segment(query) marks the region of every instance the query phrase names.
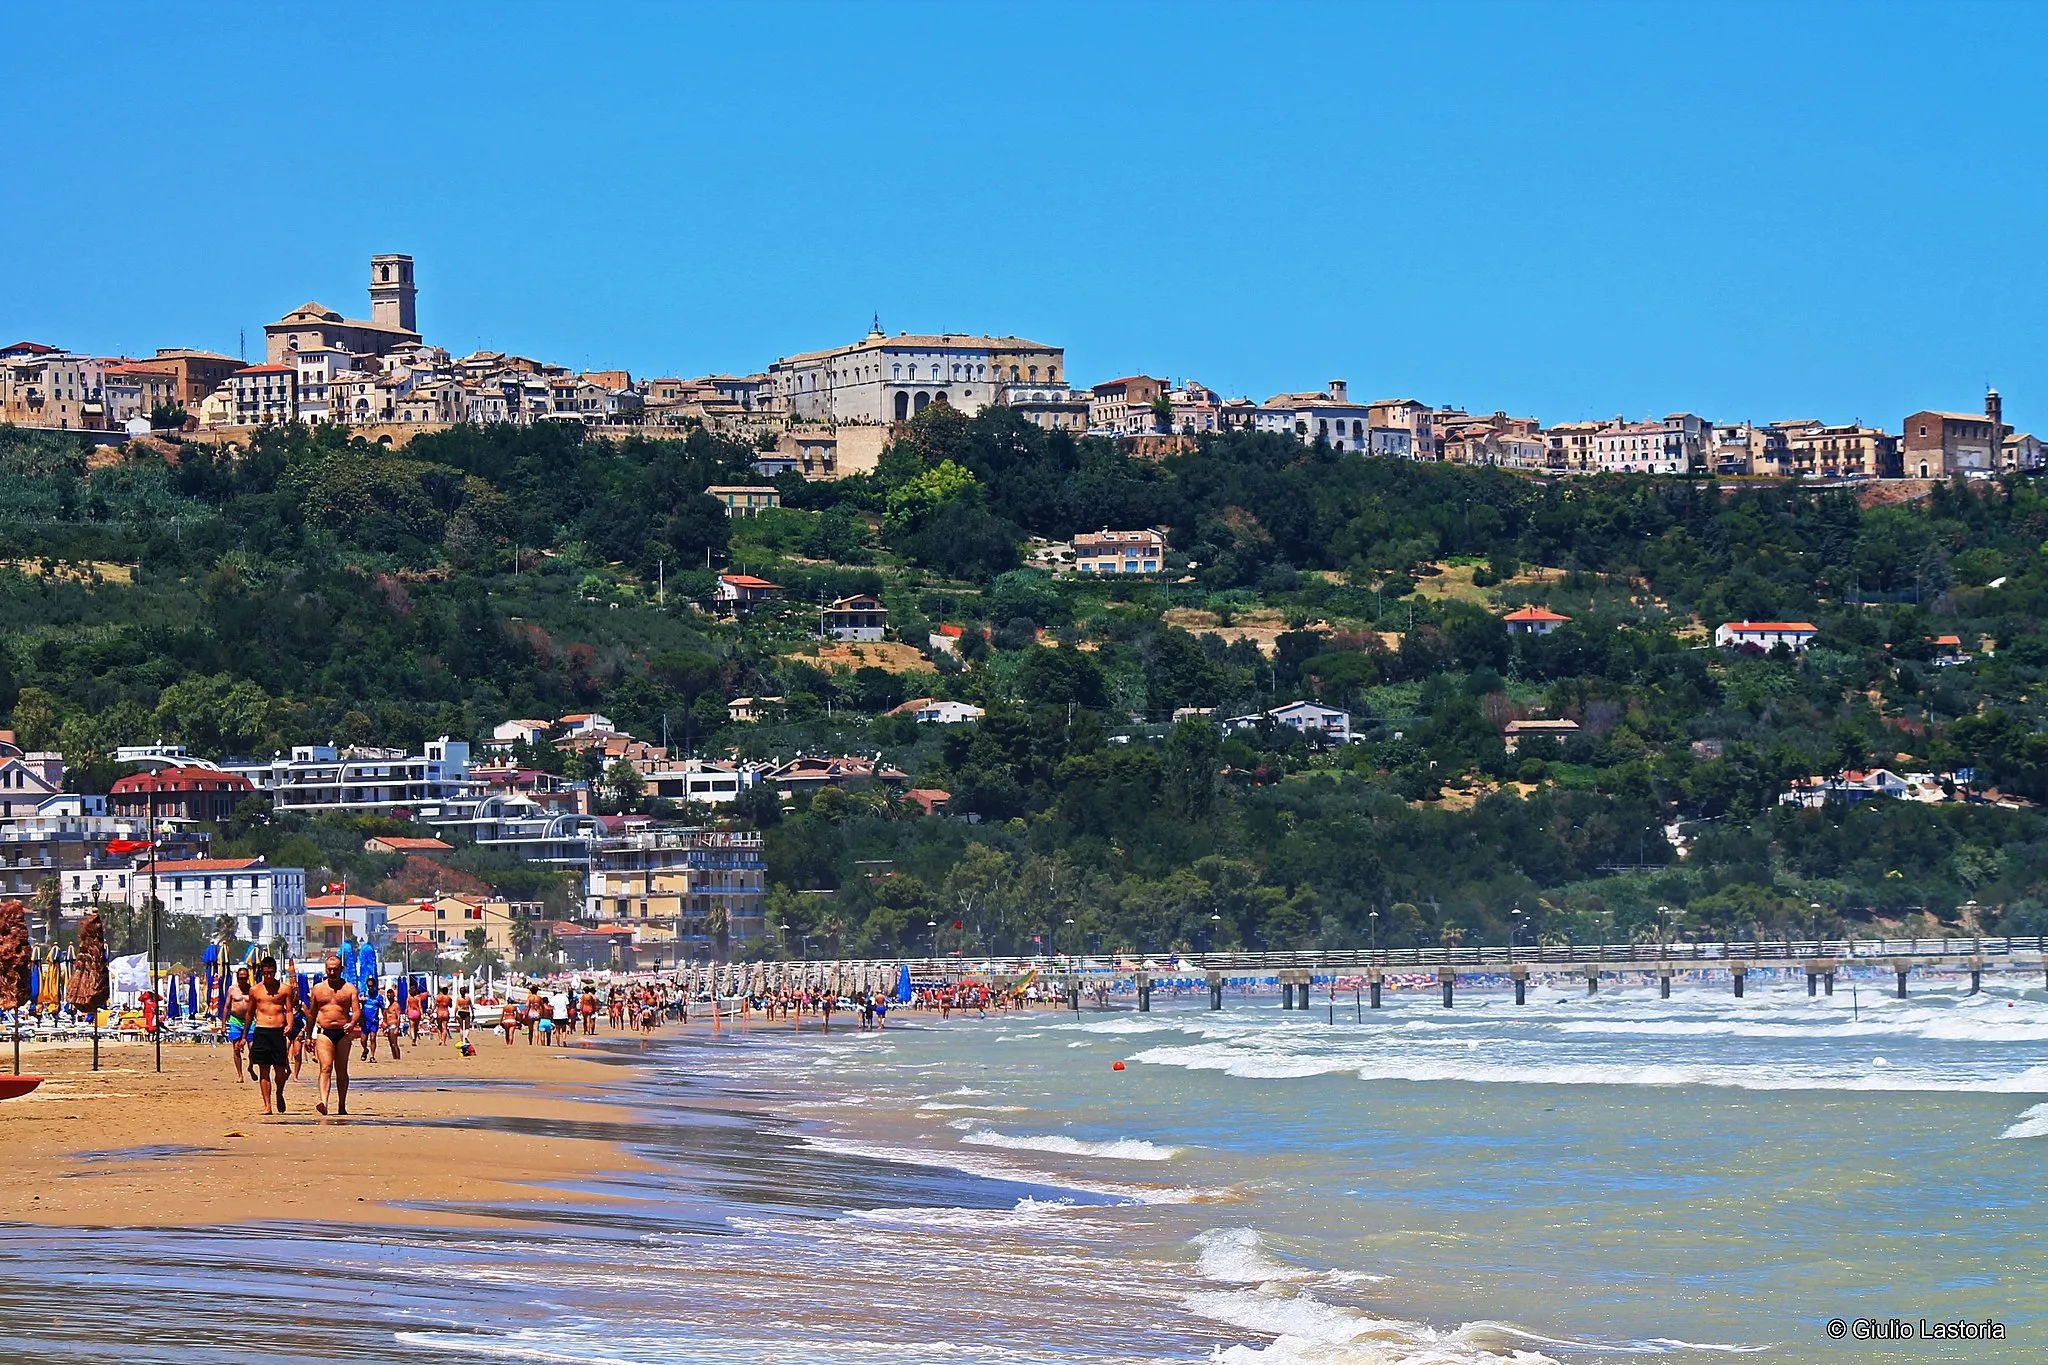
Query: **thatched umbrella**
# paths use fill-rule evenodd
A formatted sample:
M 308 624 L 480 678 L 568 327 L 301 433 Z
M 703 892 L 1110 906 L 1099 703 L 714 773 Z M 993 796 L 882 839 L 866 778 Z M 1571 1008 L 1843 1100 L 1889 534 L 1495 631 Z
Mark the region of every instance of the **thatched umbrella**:
M 80 928 L 77 947 L 68 984 L 68 995 L 74 1010 L 88 1010 L 93 1022 L 94 1070 L 99 1068 L 98 1012 L 106 1004 L 111 994 L 104 928 L 99 912 L 88 913 Z
M 18 898 L 0 903 L 0 1008 L 14 1012 L 14 1073 L 20 1074 L 20 1011 L 29 997 L 33 963 L 33 952 L 29 935 L 26 907 Z

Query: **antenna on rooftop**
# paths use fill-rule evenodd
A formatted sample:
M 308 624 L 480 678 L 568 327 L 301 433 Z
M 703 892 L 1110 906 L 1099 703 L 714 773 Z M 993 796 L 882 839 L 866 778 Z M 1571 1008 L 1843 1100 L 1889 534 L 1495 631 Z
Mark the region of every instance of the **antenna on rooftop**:
M 246 328 L 238 330 L 238 357 L 246 364 Z

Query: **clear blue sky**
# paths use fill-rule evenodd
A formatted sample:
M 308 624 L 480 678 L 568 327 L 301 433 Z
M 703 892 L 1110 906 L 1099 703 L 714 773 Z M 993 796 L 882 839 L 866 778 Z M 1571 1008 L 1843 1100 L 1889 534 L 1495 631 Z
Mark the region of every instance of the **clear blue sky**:
M 8 210 L 0 219 L 0 332 L 106 353 L 188 344 L 223 350 L 309 297 L 359 315 L 372 252 L 416 256 L 423 331 L 457 352 L 483 346 L 643 374 L 756 370 L 780 355 L 856 339 L 878 310 L 887 329 L 1011 332 L 1065 346 L 1077 380 L 1147 371 L 1258 397 L 1346 377 L 1355 396 L 1405 395 L 1556 420 L 1689 409 L 1717 418 L 1898 421 L 1917 407 L 1975 409 L 1989 379 L 2021 427 L 2047 428 L 2048 5 L 1630 4 L 904 5 L 137 5 L 13 7 L 0 67 L 10 113 Z

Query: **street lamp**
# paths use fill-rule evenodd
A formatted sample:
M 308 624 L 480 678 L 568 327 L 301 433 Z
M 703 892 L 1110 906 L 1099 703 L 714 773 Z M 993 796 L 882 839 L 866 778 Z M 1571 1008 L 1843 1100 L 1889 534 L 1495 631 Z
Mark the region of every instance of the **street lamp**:
M 935 919 L 928 921 L 928 943 L 930 956 L 934 961 L 937 957 L 936 946 L 936 935 L 937 923 Z
M 1510 965 L 1515 962 L 1515 949 L 1521 933 L 1526 925 L 1526 915 L 1518 906 L 1511 911 L 1510 942 Z
M 1063 922 L 1063 926 L 1073 926 L 1077 923 L 1073 917 L 1066 917 Z M 1078 941 L 1078 932 L 1075 937 Z M 1079 956 L 1077 951 L 1074 956 Z M 1076 945 L 1078 949 L 1078 942 Z
M 1376 931 L 1377 921 L 1381 914 L 1376 910 L 1371 910 L 1368 915 L 1369 923 L 1369 946 L 1372 953 L 1376 954 Z

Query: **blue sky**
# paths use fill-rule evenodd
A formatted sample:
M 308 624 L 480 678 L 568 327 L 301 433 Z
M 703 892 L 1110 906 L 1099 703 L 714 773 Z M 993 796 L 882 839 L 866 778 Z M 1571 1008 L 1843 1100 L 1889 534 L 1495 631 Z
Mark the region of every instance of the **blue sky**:
M 1898 421 L 1918 407 L 1977 408 L 1988 379 L 2021 427 L 2048 427 L 2043 225 L 2048 216 L 2048 5 L 1660 4 L 1227 5 L 456 5 L 20 7 L 10 11 L 0 71 L 10 110 L 10 211 L 0 217 L 0 331 L 108 354 L 187 344 L 222 349 L 310 297 L 359 315 L 372 252 L 416 256 L 423 331 L 457 352 L 483 346 L 643 374 L 737 371 L 859 336 L 877 311 L 888 330 L 1011 332 L 1065 346 L 1077 380 L 1145 371 L 1259 397 L 1345 377 L 1355 396 L 1405 395 L 1556 420 L 1689 409 L 1717 418 Z

